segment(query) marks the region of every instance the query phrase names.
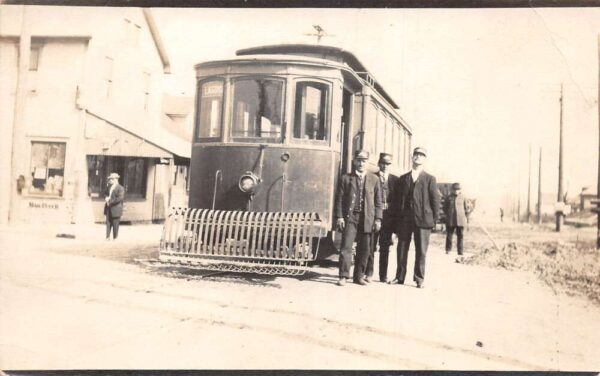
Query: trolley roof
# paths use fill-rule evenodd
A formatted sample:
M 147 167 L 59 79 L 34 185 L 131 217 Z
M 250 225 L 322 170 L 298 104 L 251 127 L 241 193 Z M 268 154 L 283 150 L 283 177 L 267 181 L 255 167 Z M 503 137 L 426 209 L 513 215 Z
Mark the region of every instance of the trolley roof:
M 398 109 L 399 107 L 376 79 L 370 74 L 366 68 L 354 54 L 339 47 L 307 44 L 279 44 L 277 45 L 271 45 L 261 46 L 243 49 L 236 51 L 236 55 L 241 56 L 263 54 L 275 54 L 304 56 L 334 61 L 340 63 L 345 63 L 378 92 L 394 109 Z

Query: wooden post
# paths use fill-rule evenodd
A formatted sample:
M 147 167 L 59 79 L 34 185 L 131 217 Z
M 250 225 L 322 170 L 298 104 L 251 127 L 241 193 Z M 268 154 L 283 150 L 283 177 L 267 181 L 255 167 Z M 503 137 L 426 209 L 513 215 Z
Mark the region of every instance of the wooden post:
M 19 40 L 19 48 L 17 77 L 12 137 L 11 164 L 11 179 L 10 183 L 11 187 L 9 213 L 9 221 L 14 222 L 15 218 L 19 216 L 18 193 L 17 181 L 20 176 L 26 176 L 28 171 L 24 171 L 24 160 L 21 153 L 16 151 L 24 149 L 25 135 L 25 125 L 24 123 L 27 98 L 27 82 L 29 66 L 31 42 L 31 35 L 26 13 L 27 6 L 23 5 L 21 29 Z
M 561 83 L 561 93 L 559 101 L 560 103 L 560 120 L 559 143 L 559 155 L 558 178 L 558 184 L 557 203 L 563 201 L 563 86 Z M 556 216 L 556 231 L 560 233 L 563 219 L 563 213 L 557 211 Z

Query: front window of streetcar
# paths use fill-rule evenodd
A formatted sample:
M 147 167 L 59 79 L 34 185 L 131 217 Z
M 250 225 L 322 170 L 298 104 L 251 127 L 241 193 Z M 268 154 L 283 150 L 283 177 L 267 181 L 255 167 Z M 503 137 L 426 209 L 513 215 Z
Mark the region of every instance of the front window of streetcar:
M 245 78 L 234 81 L 233 86 L 233 103 L 232 136 L 235 139 L 251 140 L 256 139 L 262 142 L 266 141 L 271 142 L 281 142 L 282 138 L 283 108 L 283 82 L 278 80 L 270 79 L 251 79 Z
M 215 139 L 221 137 L 222 108 L 223 104 L 224 81 L 220 80 L 215 80 L 202 83 L 199 88 L 198 113 L 198 129 L 197 133 L 199 139 Z
M 326 113 L 328 94 L 328 85 L 322 83 L 312 82 L 299 82 L 296 86 L 295 115 L 293 134 L 295 139 L 320 141 L 327 140 L 327 128 Z

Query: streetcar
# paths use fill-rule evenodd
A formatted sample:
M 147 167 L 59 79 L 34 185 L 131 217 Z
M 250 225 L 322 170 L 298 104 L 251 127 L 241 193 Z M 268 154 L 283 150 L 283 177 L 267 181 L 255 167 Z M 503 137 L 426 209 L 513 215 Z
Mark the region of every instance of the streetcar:
M 163 228 L 159 256 L 162 262 L 208 269 L 275 274 L 303 274 L 310 262 L 335 252 L 334 206 L 337 183 L 340 175 L 351 171 L 353 153 L 360 148 L 370 151 L 369 170 L 376 171 L 379 152 L 387 152 L 394 155 L 393 173 L 398 174 L 409 169 L 412 129 L 400 115 L 398 105 L 354 54 L 338 47 L 300 44 L 283 44 L 240 49 L 232 59 L 205 62 L 195 65 L 197 83 L 195 106 L 195 122 L 190 169 L 189 208 L 172 208 Z

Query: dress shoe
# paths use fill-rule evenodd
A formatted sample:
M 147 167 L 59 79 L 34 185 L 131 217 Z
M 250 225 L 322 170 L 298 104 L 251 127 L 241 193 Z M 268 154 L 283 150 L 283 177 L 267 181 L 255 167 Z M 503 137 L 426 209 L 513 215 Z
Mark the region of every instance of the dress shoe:
M 372 281 L 372 277 L 368 276 L 367 275 L 364 279 L 365 282 L 370 283 Z
M 393 280 L 386 282 L 389 284 L 404 284 L 404 282 L 402 281 L 397 280 L 399 279 L 393 279 Z
M 380 282 L 384 283 L 388 283 L 389 282 L 387 278 L 380 278 Z
M 423 282 L 419 283 L 418 281 L 417 284 L 417 288 L 422 289 L 425 287 Z
M 338 286 L 345 286 L 346 282 L 346 278 L 340 278 L 337 283 Z
M 362 277 L 361 279 L 355 280 L 354 279 L 354 283 L 364 286 L 368 284 L 367 283 Z

